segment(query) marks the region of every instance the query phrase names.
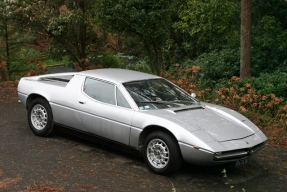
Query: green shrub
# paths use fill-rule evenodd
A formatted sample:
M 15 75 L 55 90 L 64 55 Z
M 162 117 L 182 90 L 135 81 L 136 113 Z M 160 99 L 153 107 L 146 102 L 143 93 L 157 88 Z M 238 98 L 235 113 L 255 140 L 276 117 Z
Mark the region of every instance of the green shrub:
M 103 68 L 122 68 L 123 66 L 123 60 L 122 60 L 120 55 L 108 54 L 103 54 L 105 55 L 97 56 L 88 57 L 89 64 L 93 66 L 102 65 Z
M 265 95 L 274 94 L 278 97 L 281 97 L 287 100 L 287 73 L 283 73 L 269 74 L 263 73 L 258 77 L 252 77 L 248 79 L 238 82 L 238 86 L 243 86 L 247 83 L 251 84 L 252 88 L 256 91 L 257 94 Z M 231 81 L 227 80 L 222 79 L 217 82 L 213 88 L 213 90 L 217 90 L 221 88 L 222 87 L 228 87 L 230 82 Z
M 200 67 L 200 71 L 198 75 L 198 79 L 197 82 L 203 87 L 212 87 L 218 82 L 223 79 L 229 79 L 233 76 L 239 76 L 240 66 L 239 54 L 239 50 L 231 49 L 223 49 L 225 50 L 217 51 L 211 51 L 213 52 L 203 54 L 196 59 L 192 61 L 190 60 L 184 63 L 183 65 L 187 68 L 194 65 Z
M 282 28 L 282 24 L 274 17 L 270 16 L 266 16 L 262 18 L 261 25 L 263 26 L 260 28 L 254 28 L 252 36 L 252 76 L 258 76 L 262 73 L 270 73 L 287 72 L 287 54 L 284 52 L 287 48 L 287 30 Z
M 249 79 L 244 81 L 250 83 L 256 92 L 259 94 L 267 95 L 268 94 L 274 94 L 278 97 L 282 97 L 286 99 L 285 100 L 287 99 L 287 73 L 268 74 L 264 73 L 266 74 L 262 74 L 258 77 L 253 77 Z
M 22 48 L 14 57 L 9 67 L 9 73 L 11 73 L 17 71 L 28 70 L 32 68 L 28 65 L 26 64 L 32 61 L 34 61 L 40 58 L 41 56 L 41 52 L 31 48 L 29 48 L 25 47 L 27 48 Z
M 41 64 L 45 66 L 61 65 L 68 65 L 69 63 L 69 61 L 67 57 L 63 57 L 63 59 L 61 60 L 57 60 L 49 59 L 41 60 Z
M 101 59 L 101 64 L 102 64 L 104 68 L 121 68 L 123 65 L 123 63 L 119 56 L 111 54 L 106 54 L 102 56 Z
M 143 60 L 140 60 L 134 64 L 130 64 L 126 65 L 126 69 L 134 70 L 137 71 L 149 73 L 150 73 L 151 75 L 152 71 L 150 67 L 150 66 L 145 59 L 141 59 Z
M 26 61 L 31 60 L 35 60 L 40 58 L 42 54 L 41 52 L 32 48 L 24 47 L 26 48 L 23 48 L 17 53 L 16 58 L 18 60 L 22 60 Z

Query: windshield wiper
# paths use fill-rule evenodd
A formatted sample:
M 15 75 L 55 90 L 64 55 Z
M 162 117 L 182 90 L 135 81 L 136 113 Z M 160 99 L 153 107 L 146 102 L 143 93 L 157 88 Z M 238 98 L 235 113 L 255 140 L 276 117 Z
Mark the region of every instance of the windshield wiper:
M 167 104 L 172 102 L 162 101 L 138 101 L 136 102 L 143 103 L 160 103 L 163 104 L 161 103 Z
M 174 100 L 172 101 L 138 101 L 136 102 L 143 103 L 153 103 L 168 104 L 178 104 L 176 105 L 183 104 L 188 104 L 192 103 L 193 104 L 197 102 L 195 101 L 180 100 Z

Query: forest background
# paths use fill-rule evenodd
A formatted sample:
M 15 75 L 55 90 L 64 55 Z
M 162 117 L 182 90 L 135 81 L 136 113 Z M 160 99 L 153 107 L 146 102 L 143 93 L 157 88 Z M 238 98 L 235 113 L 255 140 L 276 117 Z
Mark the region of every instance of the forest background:
M 1 0 L 0 5 L 0 81 L 19 80 L 22 76 L 43 74 L 47 72 L 47 68 L 56 64 L 69 66 L 78 71 L 82 70 L 113 67 L 131 69 L 160 75 L 175 83 L 190 93 L 195 92 L 200 100 L 207 102 L 212 102 L 229 107 L 240 112 L 248 117 L 268 135 L 270 142 L 277 144 L 287 144 L 286 132 L 287 118 L 287 21 L 287 2 L 283 0 L 252 0 L 251 41 L 251 78 L 240 79 L 240 22 L 241 0 L 235 0 L 90 0 L 74 0 L 70 1 L 62 0 Z

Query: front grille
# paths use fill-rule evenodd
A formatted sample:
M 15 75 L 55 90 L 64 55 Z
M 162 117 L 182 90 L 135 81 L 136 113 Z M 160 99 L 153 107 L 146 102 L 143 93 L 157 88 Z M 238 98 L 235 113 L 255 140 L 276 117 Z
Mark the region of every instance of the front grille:
M 215 161 L 228 160 L 237 159 L 239 158 L 248 156 L 253 154 L 261 149 L 265 147 L 265 143 L 261 143 L 251 148 L 247 148 L 236 150 L 221 152 L 219 152 L 215 153 L 214 158 Z

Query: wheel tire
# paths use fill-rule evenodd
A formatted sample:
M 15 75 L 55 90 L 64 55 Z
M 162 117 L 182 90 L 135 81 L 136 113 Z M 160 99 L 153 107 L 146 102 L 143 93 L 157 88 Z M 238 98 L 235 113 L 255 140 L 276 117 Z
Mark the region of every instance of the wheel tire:
M 183 162 L 180 150 L 177 141 L 169 134 L 165 132 L 161 131 L 156 131 L 148 135 L 144 142 L 143 149 L 143 153 L 144 159 L 148 166 L 151 171 L 158 174 L 165 175 L 171 174 L 178 170 L 181 166 Z
M 54 127 L 52 110 L 48 102 L 44 99 L 40 98 L 35 98 L 28 107 L 28 122 L 31 129 L 35 135 L 45 137 L 53 135 L 55 131 Z

